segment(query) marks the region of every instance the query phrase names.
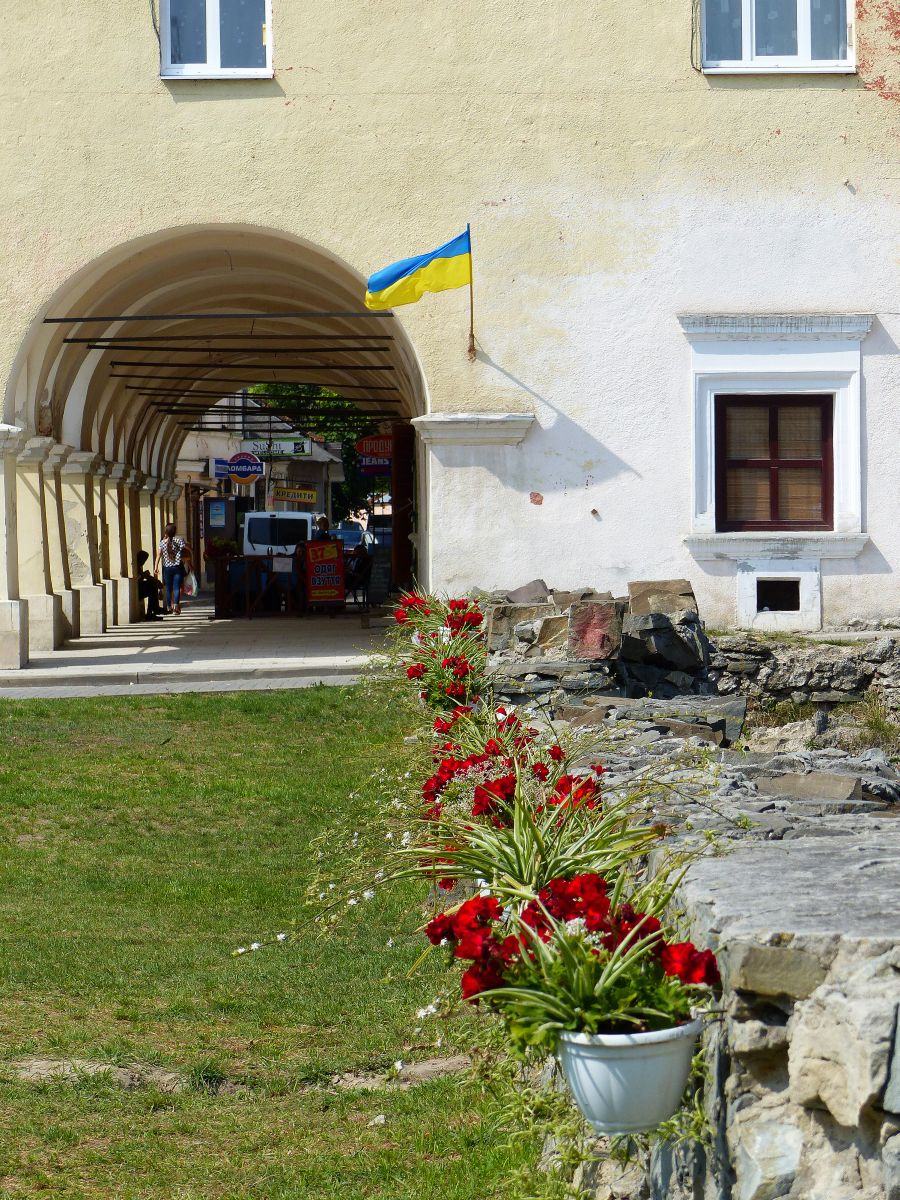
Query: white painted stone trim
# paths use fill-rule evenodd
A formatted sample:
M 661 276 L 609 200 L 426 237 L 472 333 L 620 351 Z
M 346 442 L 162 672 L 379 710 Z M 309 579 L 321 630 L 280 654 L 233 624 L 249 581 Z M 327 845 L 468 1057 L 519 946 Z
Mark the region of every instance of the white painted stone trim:
M 701 534 L 685 536 L 683 542 L 697 561 L 740 561 L 755 557 L 767 560 L 795 560 L 854 559 L 861 553 L 869 539 L 867 534 L 839 534 L 828 531 L 820 533 L 783 533 L 760 532 Z
M 678 315 L 678 320 L 688 340 L 711 339 L 729 341 L 786 341 L 832 339 L 862 340 L 869 333 L 874 317 L 869 314 L 726 314 L 698 313 Z
M 728 539 L 734 535 L 716 532 L 715 491 L 715 396 L 724 394 L 833 393 L 835 397 L 833 428 L 833 517 L 835 534 L 862 534 L 862 469 L 860 400 L 861 350 L 858 340 L 847 338 L 840 340 L 786 342 L 697 340 L 692 343 L 691 385 L 693 396 L 693 469 L 694 489 L 691 535 L 706 534 Z M 809 537 L 802 530 L 796 534 L 779 534 L 777 540 Z
M 463 414 L 430 414 L 414 418 L 411 423 L 424 443 L 428 445 L 443 444 L 491 445 L 517 445 L 523 441 L 535 421 L 534 415 L 517 413 L 495 414 Z
M 760 559 L 740 561 L 737 566 L 737 605 L 739 625 L 744 629 L 767 631 L 804 631 L 820 629 L 822 624 L 820 563 L 815 560 L 796 560 L 789 564 L 782 559 L 777 558 L 770 560 Z M 762 580 L 798 580 L 800 611 L 780 611 L 758 612 L 757 607 L 757 581 Z

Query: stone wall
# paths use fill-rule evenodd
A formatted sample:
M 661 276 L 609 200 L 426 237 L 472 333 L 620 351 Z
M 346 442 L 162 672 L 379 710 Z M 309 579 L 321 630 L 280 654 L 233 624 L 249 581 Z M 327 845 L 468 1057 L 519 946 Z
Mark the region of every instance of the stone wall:
M 722 1017 L 708 1023 L 705 1105 L 711 1136 L 703 1143 L 657 1147 L 650 1162 L 622 1170 L 604 1157 L 580 1172 L 578 1183 L 600 1200 L 900 1200 L 900 932 L 895 909 L 900 886 L 900 771 L 880 749 L 853 754 L 834 748 L 772 754 L 710 749 L 696 734 L 661 727 L 663 702 L 611 705 L 593 705 L 598 735 L 603 737 L 607 795 L 650 773 L 678 793 L 665 792 L 657 812 L 690 836 L 716 834 L 719 843 L 692 866 L 677 898 L 694 941 L 715 948 L 723 975 Z
M 711 648 L 709 679 L 714 690 L 723 695 L 738 693 L 760 700 L 766 698 L 776 701 L 836 703 L 861 700 L 867 690 L 874 689 L 892 709 L 900 709 L 900 642 L 888 636 L 845 645 L 836 645 L 823 642 L 767 640 L 741 634 L 717 638 Z

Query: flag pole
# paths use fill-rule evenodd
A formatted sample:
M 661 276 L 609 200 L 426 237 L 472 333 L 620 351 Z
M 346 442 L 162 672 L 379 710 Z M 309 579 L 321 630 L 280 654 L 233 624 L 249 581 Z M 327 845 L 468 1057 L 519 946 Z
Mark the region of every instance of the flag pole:
M 471 242 L 471 237 L 470 224 L 467 222 L 467 232 L 469 239 L 470 273 L 470 324 L 467 355 L 470 362 L 474 362 L 476 358 L 476 351 L 474 333 L 474 301 L 473 278 L 474 272 Z

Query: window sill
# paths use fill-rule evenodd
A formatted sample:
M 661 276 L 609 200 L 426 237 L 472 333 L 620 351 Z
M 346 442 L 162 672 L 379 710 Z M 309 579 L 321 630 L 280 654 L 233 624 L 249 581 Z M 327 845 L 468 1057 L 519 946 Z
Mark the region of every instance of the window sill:
M 198 71 L 160 71 L 160 78 L 165 81 L 182 80 L 232 80 L 255 79 L 274 79 L 275 70 L 270 68 L 254 69 L 241 69 L 235 68 L 215 71 L 202 70 Z
M 740 65 L 706 66 L 702 67 L 702 73 L 706 75 L 796 75 L 825 74 L 850 75 L 858 73 L 856 64 L 804 64 L 769 65 L 765 66 L 752 64 Z
M 687 535 L 682 541 L 697 561 L 740 561 L 754 558 L 777 559 L 854 559 L 860 554 L 868 542 L 868 535 L 861 533 L 847 533 L 800 531 L 764 532 L 729 532 Z

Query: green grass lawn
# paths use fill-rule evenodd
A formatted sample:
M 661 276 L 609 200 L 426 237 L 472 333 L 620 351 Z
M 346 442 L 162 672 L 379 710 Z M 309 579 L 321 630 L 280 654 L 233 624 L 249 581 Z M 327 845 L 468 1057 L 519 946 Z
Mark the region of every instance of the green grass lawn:
M 358 920 L 324 939 L 310 937 L 235 958 L 233 948 L 282 929 L 297 911 L 314 867 L 309 843 L 329 824 L 349 816 L 364 822 L 374 800 L 365 783 L 379 766 L 403 767 L 403 715 L 361 689 L 315 689 L 293 692 L 2 703 L 0 715 L 0 1060 L 70 1057 L 161 1064 L 188 1073 L 196 1086 L 178 1095 L 116 1089 L 102 1078 L 73 1084 L 0 1082 L 0 1196 L 264 1200 L 340 1197 L 461 1200 L 503 1195 L 502 1178 L 519 1160 L 494 1127 L 478 1087 L 464 1078 L 441 1079 L 407 1091 L 337 1092 L 323 1085 L 333 1071 L 383 1069 L 396 1059 L 429 1058 L 428 1040 L 440 1035 L 452 1051 L 454 1023 L 414 1032 L 416 1008 L 432 1000 L 443 973 L 436 961 L 409 979 L 404 975 L 423 946 L 414 929 L 415 891 L 380 893 Z M 209 1085 L 223 1078 L 245 1086 L 219 1093 Z

